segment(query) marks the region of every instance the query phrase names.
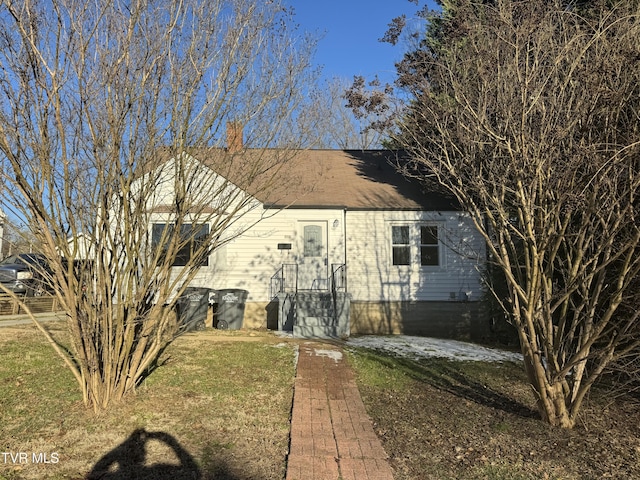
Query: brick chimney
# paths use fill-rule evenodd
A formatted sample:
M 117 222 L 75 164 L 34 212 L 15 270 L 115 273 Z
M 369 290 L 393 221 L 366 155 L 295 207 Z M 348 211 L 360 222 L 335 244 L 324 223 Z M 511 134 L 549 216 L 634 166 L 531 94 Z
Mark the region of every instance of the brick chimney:
M 236 121 L 228 121 L 227 124 L 227 151 L 232 154 L 237 153 L 243 150 L 243 129 L 241 123 Z

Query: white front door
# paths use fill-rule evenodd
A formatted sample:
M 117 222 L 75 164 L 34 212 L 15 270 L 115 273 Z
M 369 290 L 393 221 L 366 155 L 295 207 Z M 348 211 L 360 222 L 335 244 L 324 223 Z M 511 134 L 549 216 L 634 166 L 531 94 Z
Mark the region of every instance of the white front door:
M 327 231 L 327 221 L 305 221 L 303 222 L 298 222 L 298 236 L 299 240 L 297 246 L 298 280 L 298 288 L 303 290 L 310 289 L 328 289 L 328 283 Z

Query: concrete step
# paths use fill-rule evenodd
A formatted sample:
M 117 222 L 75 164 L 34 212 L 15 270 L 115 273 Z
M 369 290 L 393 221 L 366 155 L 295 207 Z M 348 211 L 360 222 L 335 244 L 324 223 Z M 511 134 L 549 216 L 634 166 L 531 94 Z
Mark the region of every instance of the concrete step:
M 333 326 L 321 326 L 299 325 L 294 325 L 293 330 L 293 337 L 310 338 L 333 338 L 338 336 L 337 328 Z
M 310 308 L 303 311 L 299 311 L 300 317 L 334 317 L 334 310 L 327 308 Z
M 306 316 L 298 319 L 297 324 L 299 325 L 314 326 L 318 326 L 325 327 L 334 326 L 335 321 L 333 316 Z
M 296 294 L 299 298 L 332 298 L 332 293 L 328 291 L 312 290 L 298 290 Z
M 296 304 L 299 305 L 303 306 L 305 308 L 333 308 L 333 302 L 329 301 L 328 302 L 317 300 L 316 301 L 312 300 L 306 301 L 300 300 L 296 300 Z

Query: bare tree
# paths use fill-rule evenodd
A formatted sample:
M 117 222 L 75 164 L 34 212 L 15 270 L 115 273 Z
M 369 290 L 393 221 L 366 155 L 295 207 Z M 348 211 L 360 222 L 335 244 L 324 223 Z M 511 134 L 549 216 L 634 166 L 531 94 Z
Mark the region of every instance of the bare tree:
M 160 353 L 181 331 L 173 310 L 178 297 L 215 249 L 260 219 L 252 194 L 279 186 L 276 180 L 290 154 L 281 132 L 302 100 L 313 42 L 290 27 L 290 12 L 278 2 L 256 2 L 252 0 L 142 0 L 105 2 L 80 0 L 4 0 L 0 7 L 0 150 L 2 154 L 2 180 L 7 208 L 22 219 L 39 241 L 52 269 L 50 280 L 67 315 L 71 341 L 71 348 L 64 348 L 34 319 L 36 324 L 65 361 L 81 387 L 85 404 L 99 411 L 130 393 L 153 367 Z M 234 178 L 233 184 L 213 172 Z M 244 139 L 238 124 L 246 127 Z
M 39 250 L 39 246 L 35 237 L 26 229 L 21 226 L 16 224 L 7 218 L 4 221 L 2 232 L 3 236 L 1 242 L 2 251 L 0 253 L 0 257 L 2 259 L 15 253 L 24 253 Z
M 542 418 L 552 425 L 573 428 L 589 390 L 609 365 L 629 361 L 628 353 L 637 352 L 640 339 L 640 311 L 622 307 L 634 294 L 634 280 L 640 274 L 640 223 L 637 194 L 640 188 L 640 12 L 635 2 L 596 2 L 579 8 L 559 2 L 531 1 L 455 2 L 455 12 L 444 12 L 439 37 L 427 36 L 420 52 L 412 54 L 400 68 L 402 84 L 413 94 L 410 107 L 400 122 L 402 131 L 397 141 L 411 150 L 418 170 L 453 193 L 470 214 L 487 243 L 490 258 L 505 276 L 509 294 L 504 306 L 517 330 L 528 376 L 535 393 Z
M 308 95 L 307 103 L 298 116 L 298 121 L 300 128 L 303 132 L 317 132 L 313 138 L 309 138 L 308 145 L 312 148 L 332 148 L 362 150 L 380 148 L 383 137 L 381 131 L 370 127 L 370 125 L 376 118 L 376 114 L 365 114 L 361 112 L 354 114 L 354 110 L 349 106 L 348 92 L 350 86 L 348 82 L 339 78 L 333 78 L 311 89 Z

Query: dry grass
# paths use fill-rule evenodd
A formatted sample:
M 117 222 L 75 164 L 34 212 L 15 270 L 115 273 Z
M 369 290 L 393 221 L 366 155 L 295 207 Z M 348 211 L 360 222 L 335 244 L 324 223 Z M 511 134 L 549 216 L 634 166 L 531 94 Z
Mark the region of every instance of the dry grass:
M 265 333 L 203 331 L 182 337 L 167 350 L 162 364 L 128 401 L 98 416 L 82 406 L 76 384 L 62 362 L 31 327 L 0 329 L 0 480 L 52 478 L 83 479 L 98 465 L 119 461 L 120 471 L 98 477 L 107 480 L 130 478 L 265 480 L 284 478 L 294 375 L 295 345 Z M 348 355 L 358 377 L 360 391 L 392 464 L 396 480 L 492 479 L 497 480 L 640 478 L 640 413 L 637 397 L 609 398 L 607 389 L 595 389 L 578 427 L 571 431 L 552 429 L 538 420 L 531 393 L 519 365 L 435 360 L 412 361 L 358 350 Z M 64 334 L 60 323 L 51 324 L 61 338 Z
M 577 428 L 570 431 L 552 428 L 538 420 L 534 399 L 520 365 L 476 362 L 454 362 L 436 359 L 414 361 L 358 350 L 348 356 L 357 373 L 361 394 L 390 459 L 395 480 L 528 480 L 551 479 L 563 480 L 640 478 L 640 412 L 638 399 L 629 396 L 611 399 L 606 388 L 594 390 Z
M 144 478 L 192 478 L 194 473 L 200 478 L 269 480 L 284 478 L 294 374 L 294 346 L 265 333 L 252 334 L 248 339 L 246 333 L 205 331 L 182 336 L 165 352 L 162 364 L 142 385 L 135 396 L 105 413 L 95 415 L 83 406 L 75 381 L 61 361 L 32 327 L 0 329 L 0 433 L 2 451 L 13 455 L 0 455 L 0 479 L 84 479 L 101 459 L 107 464 L 114 460 L 120 462 L 120 477 L 111 469 L 111 475 L 100 478 L 123 478 L 134 475 Z M 58 336 L 63 336 L 62 324 L 50 324 Z M 44 453 L 51 463 L 44 463 Z

